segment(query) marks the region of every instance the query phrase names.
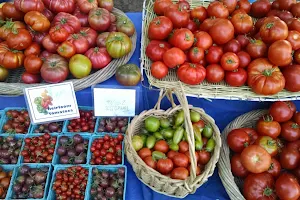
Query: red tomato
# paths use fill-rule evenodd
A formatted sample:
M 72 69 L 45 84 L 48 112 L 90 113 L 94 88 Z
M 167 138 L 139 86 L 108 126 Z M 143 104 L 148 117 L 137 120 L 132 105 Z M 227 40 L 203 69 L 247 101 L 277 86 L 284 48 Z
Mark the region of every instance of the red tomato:
M 228 18 L 229 14 L 229 11 L 224 4 L 218 1 L 216 1 L 211 3 L 210 3 L 207 9 L 208 16 L 210 17 L 221 18 L 226 18 L 224 19 Z
M 150 149 L 148 148 L 143 148 L 138 151 L 138 156 L 139 154 L 140 158 L 144 160 L 145 158 L 152 155 L 152 153 Z
M 206 61 L 210 63 L 211 64 L 218 64 L 220 61 L 223 55 L 223 51 L 221 47 L 215 46 L 211 46 L 208 50 L 205 57 Z
M 171 178 L 174 179 L 184 180 L 188 178 L 189 172 L 186 168 L 182 167 L 177 167 L 176 169 L 175 167 L 171 173 Z
M 264 172 L 268 170 L 271 164 L 271 157 L 269 153 L 263 148 L 257 145 L 250 145 L 242 151 L 241 156 L 241 160 L 244 167 L 249 171 L 253 173 L 260 173 Z
M 258 138 L 258 134 L 254 129 L 250 128 L 242 128 L 240 129 L 247 133 L 250 139 L 250 144 L 254 144 L 255 142 Z
M 230 162 L 231 164 L 231 170 L 234 176 L 241 177 L 239 178 L 244 178 L 248 176 L 249 172 L 242 164 L 241 161 L 241 155 L 239 154 L 234 154 L 231 158 Z
M 184 9 L 180 9 L 178 5 L 177 5 L 174 4 L 168 7 L 167 7 L 164 13 L 164 15 L 172 21 L 174 28 L 182 28 L 187 26 L 189 21 L 190 15 L 188 11 Z
M 239 13 L 232 16 L 231 21 L 235 29 L 235 33 L 238 34 L 245 34 L 249 33 L 252 29 L 253 28 L 253 24 L 252 17 L 247 14 Z
M 247 0 L 239 0 L 237 3 L 238 8 L 245 11 L 247 14 L 249 13 L 251 9 L 251 5 L 249 1 Z
M 184 153 L 188 151 L 189 150 L 189 146 L 187 142 L 186 141 L 182 141 L 178 144 L 179 146 L 179 151 L 180 153 Z
M 251 15 L 256 18 L 262 18 L 262 17 L 266 16 L 266 14 L 270 11 L 271 7 L 271 3 L 267 0 L 259 0 L 254 2 L 253 1 L 251 8 Z
M 238 56 L 234 53 L 230 52 L 226 52 L 228 53 L 223 54 L 221 58 L 221 65 L 223 69 L 227 71 L 231 71 L 237 69 L 239 66 L 239 60 Z
M 239 67 L 244 68 L 248 67 L 248 65 L 249 65 L 251 61 L 251 57 L 248 53 L 244 51 L 241 51 L 237 53 L 237 55 L 239 59 Z
M 243 68 L 239 68 L 232 71 L 226 71 L 225 76 L 225 80 L 230 86 L 237 87 L 243 86 L 246 83 L 247 79 L 247 72 Z
M 246 50 L 248 54 L 249 52 L 249 54 L 253 59 L 260 58 L 265 56 L 267 52 L 267 47 L 265 43 L 263 41 L 254 39 L 252 40 L 249 41 L 251 42 L 247 45 Z
M 42 68 L 43 63 L 42 59 L 37 56 L 37 55 L 32 54 L 27 56 L 26 57 L 24 61 L 24 66 L 27 72 L 31 73 L 32 74 L 39 74 L 40 72 L 41 66 Z
M 63 43 L 58 46 L 57 51 L 58 54 L 66 58 L 71 58 L 74 54 L 75 56 L 76 51 L 75 46 L 69 41 L 64 41 Z
M 207 12 L 206 8 L 202 6 L 199 6 L 191 10 L 190 16 L 191 14 L 191 19 L 196 20 L 196 22 L 203 22 L 207 17 Z
M 230 52 L 237 53 L 241 50 L 241 46 L 239 42 L 235 39 L 230 40 L 228 43 L 227 42 L 223 48 L 224 52 Z
M 274 65 L 283 67 L 289 65 L 292 61 L 293 58 L 292 53 L 292 45 L 286 40 L 279 40 L 275 42 L 269 47 L 268 54 L 268 58 Z
M 193 33 L 197 31 L 198 30 L 198 26 L 197 23 L 190 19 L 189 20 L 188 25 L 185 27 L 188 29 Z
M 27 56 L 32 54 L 35 55 L 39 56 L 40 52 L 41 52 L 41 48 L 39 44 L 35 42 L 34 42 L 27 48 L 26 49 L 24 52 L 24 55 Z
M 231 13 L 236 9 L 237 4 L 237 0 L 221 0 L 221 1 L 225 6 L 228 10 L 230 14 Z
M 74 46 L 77 54 L 84 54 L 88 51 L 89 47 L 89 43 L 87 39 L 80 34 L 72 34 L 68 37 L 68 41 L 72 43 Z
M 244 149 L 245 148 L 250 144 L 250 138 L 246 131 L 245 130 L 241 128 L 242 129 L 235 129 L 230 132 L 227 136 L 227 141 L 229 148 L 233 151 L 237 153 L 241 153 Z
M 300 33 L 297 31 L 292 30 L 290 31 L 289 32 L 288 37 L 285 39 L 292 45 L 292 49 L 294 50 L 298 50 L 300 47 Z
M 153 61 L 162 61 L 163 59 L 163 55 L 167 50 L 171 48 L 171 45 L 168 43 L 163 41 L 153 40 L 148 44 L 148 45 L 146 49 L 146 55 Z
M 190 49 L 192 46 L 194 42 L 194 36 L 192 32 L 188 29 L 184 28 L 181 28 L 174 32 L 173 38 L 174 42 L 173 44 L 174 46 L 179 48 L 184 51 Z
M 243 35 L 238 35 L 236 38 L 236 39 L 240 44 L 242 49 L 244 49 L 249 43 L 249 38 L 247 36 Z
M 28 84 L 40 83 L 41 82 L 41 78 L 40 75 L 36 74 L 31 74 L 27 72 L 25 72 L 23 73 L 21 78 L 23 83 Z
M 107 9 L 103 8 L 97 8 L 99 7 L 91 9 L 88 16 L 88 20 L 90 27 L 97 31 L 103 32 L 108 30 L 109 29 L 111 25 L 116 25 L 113 23 L 111 23 L 111 17 L 110 13 Z M 116 26 L 113 27 L 116 29 Z
M 267 172 L 272 175 L 272 176 L 276 178 L 277 177 L 280 175 L 281 170 L 281 166 L 279 162 L 279 161 L 274 158 L 272 158 L 270 167 L 269 168 Z
M 96 70 L 104 68 L 110 63 L 112 59 L 108 52 L 107 52 L 106 48 L 102 47 L 103 48 L 96 47 L 94 48 L 92 48 L 87 51 L 86 50 L 85 56 L 87 56 L 90 60 L 92 64 L 93 69 L 97 69 Z
M 172 150 L 171 150 L 167 153 L 167 157 L 170 159 L 172 159 L 176 156 L 177 152 Z
M 188 54 L 189 60 L 193 63 L 200 63 L 200 61 L 204 59 L 204 50 L 202 48 L 194 47 L 190 49 Z
M 180 80 L 181 81 L 187 84 L 193 85 L 200 84 L 204 79 L 206 75 L 206 69 L 201 65 L 200 64 L 184 63 L 179 67 L 177 71 L 177 75 Z
M 182 50 L 178 48 L 174 47 L 166 51 L 163 55 L 163 62 L 170 68 L 174 68 L 178 65 L 180 65 L 184 63 L 186 59 L 186 56 Z
M 89 43 L 89 47 L 94 47 L 96 46 L 96 42 L 98 33 L 93 29 L 89 27 L 83 27 L 82 29 L 81 27 L 79 34 L 80 32 L 80 35 L 84 37 L 88 42 Z
M 156 61 L 151 64 L 151 73 L 155 78 L 160 79 L 161 79 L 167 76 L 169 69 L 164 63 L 160 61 Z
M 296 0 L 277 0 L 278 2 L 279 9 L 284 10 L 290 10 L 293 4 L 296 4 Z
M 298 200 L 300 196 L 300 188 L 299 184 L 294 176 L 288 173 L 282 173 L 276 181 L 275 186 L 277 196 L 281 199 L 288 200 Z
M 280 122 L 285 122 L 289 120 L 293 117 L 294 112 L 292 111 L 293 103 L 294 102 L 286 101 L 277 101 L 272 104 L 269 110 L 269 112 L 272 116 L 275 121 Z
M 213 42 L 211 37 L 207 32 L 201 31 L 194 34 L 195 41 L 194 46 L 195 46 L 199 48 L 201 48 L 205 50 L 209 49 L 212 46 Z
M 277 141 L 274 139 L 268 136 L 261 136 L 256 140 L 255 144 L 260 146 L 266 150 L 272 157 L 277 155 L 278 151 Z
M 285 89 L 292 92 L 296 92 L 300 91 L 300 65 L 292 65 L 285 67 L 283 71 L 283 74 L 286 80 Z M 296 54 L 299 51 L 296 51 L 295 56 Z
M 213 40 L 217 45 L 221 45 L 225 44 L 234 38 L 234 27 L 231 22 L 227 19 L 220 19 L 216 21 L 216 22 L 209 30 L 209 34 L 210 34 Z
M 298 2 L 296 3 L 291 6 L 291 10 L 290 10 L 294 17 L 300 17 L 300 2 Z
M 211 153 L 205 150 L 200 150 L 199 152 L 198 150 L 199 160 L 199 164 L 204 165 L 205 165 L 209 162 L 211 157 Z
M 56 13 L 62 12 L 71 13 L 75 10 L 75 0 L 45 0 L 43 1 L 46 7 L 53 12 Z
M 288 28 L 285 22 L 281 20 L 267 18 L 264 22 L 259 32 L 262 39 L 265 43 L 272 43 L 278 40 L 283 40 L 287 38 L 288 34 Z
M 220 82 L 224 79 L 225 73 L 224 69 L 219 65 L 217 64 L 211 64 L 206 67 L 206 80 L 211 83 L 216 83 Z
M 259 134 L 265 136 L 269 136 L 275 139 L 276 138 L 278 137 L 281 131 L 281 127 L 279 123 L 276 121 L 274 121 L 272 116 L 270 115 L 264 115 L 263 118 L 258 121 L 256 126 Z
M 166 9 L 171 5 L 172 5 L 172 1 L 170 0 L 156 0 L 154 3 L 154 9 L 153 7 L 154 12 L 158 15 L 163 15 Z
M 293 116 L 293 119 L 299 126 L 300 122 L 300 112 L 295 112 Z
M 17 50 L 23 50 L 29 47 L 32 43 L 32 37 L 28 30 L 24 29 L 16 29 L 18 30 L 13 30 L 8 36 L 6 41 L 10 49 L 11 48 Z
M 165 159 L 159 159 L 157 163 L 157 171 L 161 172 L 160 173 L 165 175 L 170 173 L 173 169 L 173 163 L 171 159 L 167 158 Z
M 58 43 L 63 42 L 68 38 L 69 34 L 66 29 L 62 27 L 59 25 L 51 27 L 49 32 L 50 38 L 53 42 Z
M 163 140 L 160 140 L 156 142 L 154 148 L 155 151 L 159 151 L 163 153 L 167 153 L 169 149 L 169 146 L 167 142 Z
M 287 141 L 292 142 L 298 140 L 300 138 L 300 134 L 299 125 L 296 123 L 292 121 L 288 121 L 281 124 L 281 136 Z
M 300 158 L 300 154 L 298 150 L 290 148 L 283 148 L 281 153 L 280 154 L 280 160 L 279 160 L 282 167 L 282 168 L 290 170 L 292 170 L 298 167 L 299 166 Z
M 255 174 L 251 174 L 245 179 L 243 187 L 243 191 L 244 197 L 248 200 L 253 200 L 264 199 L 275 200 L 276 196 L 274 192 L 274 181 L 273 177 L 269 174 L 265 172 L 263 173 Z
M 171 32 L 173 28 L 173 26 L 172 21 L 168 18 L 164 16 L 160 16 L 155 18 L 150 22 L 148 30 L 148 35 L 149 39 L 154 40 L 162 40 L 167 38 Z
M 24 13 L 17 9 L 16 8 L 13 2 L 7 2 L 3 5 L 2 9 L 3 15 L 7 18 L 9 19 L 10 18 L 13 20 L 23 20 L 24 14 Z

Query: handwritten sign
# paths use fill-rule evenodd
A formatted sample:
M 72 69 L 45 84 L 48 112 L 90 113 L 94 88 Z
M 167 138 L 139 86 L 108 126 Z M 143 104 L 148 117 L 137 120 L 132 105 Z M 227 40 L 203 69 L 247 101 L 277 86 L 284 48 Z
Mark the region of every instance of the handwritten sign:
M 24 94 L 31 119 L 31 123 L 36 124 L 46 123 L 56 121 L 60 121 L 68 119 L 79 118 L 79 112 L 76 98 L 72 82 L 64 82 L 66 83 L 48 85 L 29 88 L 24 89 Z
M 95 116 L 108 116 L 106 117 L 115 116 L 134 116 L 135 114 L 136 92 L 136 90 L 132 89 L 122 89 L 102 88 L 95 88 L 93 89 L 94 95 L 94 110 Z

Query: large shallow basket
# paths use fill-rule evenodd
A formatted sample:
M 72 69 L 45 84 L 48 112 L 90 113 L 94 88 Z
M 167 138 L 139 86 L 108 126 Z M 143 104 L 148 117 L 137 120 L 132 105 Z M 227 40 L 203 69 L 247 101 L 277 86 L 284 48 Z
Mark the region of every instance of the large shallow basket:
M 131 36 L 132 45 L 132 49 L 130 53 L 123 57 L 118 59 L 114 59 L 104 68 L 95 72 L 88 76 L 84 78 L 80 79 L 72 79 L 66 81 L 72 81 L 74 86 L 75 91 L 81 90 L 88 87 L 92 86 L 92 85 L 106 81 L 114 75 L 118 66 L 125 64 L 129 61 L 135 51 L 137 38 L 137 33 L 135 32 L 133 36 Z M 48 83 L 34 84 L 27 84 L 21 83 L 21 76 L 25 68 L 21 68 L 19 69 L 10 71 L 10 74 L 6 82 L 0 82 L 0 95 L 23 95 L 23 89 L 27 87 L 40 86 Z M 115 7 L 112 12 L 112 13 L 118 17 L 125 17 L 130 20 L 125 13 Z
M 189 194 L 194 193 L 202 184 L 206 182 L 213 173 L 217 163 L 219 156 L 221 144 L 220 132 L 213 119 L 208 115 L 207 115 L 203 109 L 191 106 L 188 105 L 186 97 L 183 93 L 174 91 L 180 103 L 178 106 L 175 105 L 171 94 L 169 94 L 169 99 L 172 103 L 173 107 L 165 111 L 160 109 L 160 103 L 164 95 L 161 90 L 159 99 L 154 109 L 143 112 L 132 120 L 127 130 L 125 140 L 125 152 L 128 160 L 132 166 L 138 178 L 145 184 L 153 190 L 157 192 L 165 195 L 179 198 L 183 198 Z M 133 136 L 140 133 L 140 131 L 144 124 L 145 119 L 150 116 L 155 116 L 159 118 L 164 117 L 173 116 L 178 111 L 184 109 L 185 117 L 185 126 L 190 150 L 193 149 L 190 153 L 191 163 L 191 169 L 190 176 L 185 180 L 176 180 L 162 174 L 146 165 L 134 149 L 131 142 Z M 195 142 L 193 129 L 191 124 L 189 110 L 191 109 L 201 114 L 201 118 L 207 123 L 211 124 L 213 131 L 213 137 L 216 143 L 216 145 L 209 162 L 205 167 L 205 169 L 201 175 L 196 176 L 196 171 Z
M 227 126 L 223 131 L 221 135 L 222 141 L 222 145 L 220 154 L 220 158 L 218 163 L 218 167 L 219 175 L 224 186 L 230 198 L 233 199 L 243 200 L 245 199 L 242 194 L 241 192 L 243 184 L 243 180 L 233 176 L 231 169 L 230 159 L 231 157 L 231 153 L 228 145 L 226 140 L 229 133 L 231 131 L 234 129 L 241 128 L 255 128 L 256 124 L 256 123 L 259 119 L 259 118 L 268 112 L 267 110 L 256 110 L 247 113 L 238 117 L 233 121 L 229 124 Z
M 184 90 L 188 96 L 193 96 L 207 98 L 239 100 L 264 101 L 277 101 L 278 99 L 285 100 L 294 100 L 299 99 L 300 93 L 298 92 L 289 92 L 284 90 L 277 94 L 272 96 L 265 96 L 256 94 L 252 92 L 251 88 L 247 86 L 237 87 L 231 87 L 224 81 L 220 83 L 213 84 L 209 83 L 206 80 L 200 84 L 192 86 L 192 85 L 183 84 Z M 151 21 L 157 16 L 153 10 L 154 0 L 145 0 L 143 7 L 143 21 L 142 34 L 141 57 L 141 69 L 145 71 L 147 77 L 150 85 L 159 88 L 177 88 L 179 85 L 179 80 L 176 74 L 176 69 L 171 69 L 166 77 L 160 80 L 153 77 L 150 69 L 152 61 L 145 55 L 146 48 L 150 41 L 148 38 L 148 28 Z M 187 0 L 190 4 L 191 8 L 194 8 L 200 6 L 208 7 L 209 3 L 214 0 Z M 172 0 L 173 2 L 177 2 L 179 0 Z

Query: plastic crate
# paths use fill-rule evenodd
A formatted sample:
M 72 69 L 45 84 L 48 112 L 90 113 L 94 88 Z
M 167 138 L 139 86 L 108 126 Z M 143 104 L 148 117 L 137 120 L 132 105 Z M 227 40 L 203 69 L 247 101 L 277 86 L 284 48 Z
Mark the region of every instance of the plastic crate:
M 89 171 L 88 177 L 87 184 L 88 185 L 90 174 L 91 176 L 90 172 L 91 174 L 90 166 L 88 165 L 56 165 L 54 168 L 54 170 L 52 174 L 52 177 L 49 189 L 48 197 L 47 200 L 52 200 L 56 199 L 56 196 L 54 190 L 52 188 L 53 184 L 55 180 L 56 173 L 60 170 L 63 170 L 69 168 L 67 167 L 77 166 L 81 166 Z M 88 186 L 86 186 L 85 196 L 85 200 L 89 200 L 88 195 L 88 189 L 87 191 Z
M 14 190 L 13 192 L 13 186 L 16 178 L 18 177 L 19 173 L 18 171 L 20 167 L 26 165 L 30 167 L 30 168 L 34 168 L 38 169 L 44 167 L 48 167 L 49 169 L 47 175 L 46 181 L 45 184 L 44 193 L 44 197 L 40 199 L 37 199 L 29 198 L 26 200 L 46 200 L 48 195 L 50 180 L 51 182 L 52 172 L 52 165 L 50 164 L 24 164 L 22 165 L 18 165 L 18 167 L 16 167 L 13 175 L 11 184 L 9 188 L 7 199 L 11 200 L 15 199 L 13 197 Z
M 100 133 L 102 134 L 97 135 L 93 135 L 90 140 L 89 146 L 90 148 L 91 147 L 94 140 L 98 138 L 102 138 L 107 134 L 110 136 L 114 137 L 114 138 L 118 136 L 118 133 Z M 123 138 L 122 145 L 122 162 L 121 164 L 113 165 L 100 165 L 103 166 L 119 166 L 124 165 L 124 140 Z M 92 153 L 89 147 L 88 153 L 88 164 L 89 164 L 92 166 L 98 166 L 96 165 L 92 165 L 90 163 L 92 157 Z
M 61 132 L 66 133 L 71 133 L 73 134 L 78 132 L 69 132 L 67 127 L 69 124 L 71 120 L 66 120 L 64 124 L 63 131 Z M 85 110 L 83 111 L 90 110 L 94 110 L 94 109 L 93 107 L 85 106 L 79 106 L 79 110 Z M 97 117 L 96 116 L 95 123 L 96 121 L 94 131 L 93 133 L 85 132 L 82 133 L 93 134 L 96 132 L 96 127 L 97 123 L 96 125 L 97 121 Z
M 59 146 L 59 138 L 63 136 L 72 137 L 76 134 L 73 133 L 67 133 L 63 135 L 59 135 L 57 139 L 57 142 L 54 154 L 54 159 L 53 157 L 52 163 L 54 166 L 57 165 L 62 165 L 64 166 L 69 165 L 73 165 L 71 164 L 60 164 L 59 161 L 60 156 L 56 154 L 57 149 Z M 86 163 L 84 164 L 88 164 L 89 160 L 88 162 L 88 154 L 90 147 L 91 134 L 87 133 L 75 133 L 81 135 L 85 140 L 87 139 L 88 141 L 87 154 Z
M 0 134 L 0 137 L 5 137 L 12 136 L 17 139 L 22 139 L 22 145 L 20 151 L 19 157 L 18 158 L 18 162 L 15 164 L 3 164 L 6 165 L 10 165 L 14 166 L 17 165 L 21 163 L 21 157 L 20 153 L 21 155 L 21 150 L 23 149 L 24 143 L 25 134 Z M 0 166 L 4 166 L 2 165 L 0 165 Z
M 127 181 L 127 167 L 125 165 L 122 165 L 118 166 L 92 166 L 90 169 L 90 176 L 89 176 L 87 188 L 89 199 L 91 199 L 90 196 L 91 196 L 90 192 L 92 187 L 93 179 L 93 175 L 92 170 L 95 168 L 100 170 L 104 170 L 114 172 L 116 172 L 118 168 L 125 168 L 124 186 L 123 199 L 124 200 L 125 200 L 126 193 Z
M 4 125 L 8 119 L 7 115 L 6 117 L 6 112 L 10 110 L 16 110 L 20 111 L 23 110 L 27 110 L 27 108 L 21 107 L 7 107 L 9 108 L 5 108 L 3 111 L 3 116 L 1 117 L 0 128 L 0 135 L 4 134 L 8 134 L 4 132 L 3 131 L 2 129 Z M 25 133 L 17 133 L 15 134 L 21 135 L 28 134 L 30 132 L 31 124 L 30 124 L 28 128 L 28 131 Z
M 12 177 L 11 178 L 9 187 L 8 187 L 6 196 L 7 197 L 3 198 L 8 200 L 9 189 L 13 183 L 13 179 L 15 171 L 15 168 L 19 165 L 2 165 L 0 166 L 3 170 L 3 171 L 7 172 L 9 171 L 13 171 Z
M 38 127 L 40 126 L 38 125 L 31 125 L 30 129 L 29 134 L 34 134 L 35 135 L 39 133 L 34 133 L 34 130 Z M 62 132 L 61 133 L 57 132 L 57 134 L 62 134 L 63 132 L 64 127 L 66 122 L 66 120 L 64 121 L 59 121 L 62 122 Z
M 97 120 L 95 130 L 96 128 L 95 132 L 96 130 L 96 134 L 101 134 L 104 132 L 99 132 L 98 130 L 101 118 L 102 119 L 108 119 L 111 117 L 98 117 Z M 114 133 L 120 133 L 125 134 L 125 131 L 124 133 L 122 132 L 105 132 L 109 134 Z M 131 119 L 132 118 L 128 117 L 128 122 L 126 126 L 128 127 L 129 124 Z
M 27 138 L 31 138 L 41 136 L 45 134 L 40 133 L 38 134 L 32 134 L 26 135 L 24 139 Z M 35 164 L 33 163 L 25 163 L 23 162 L 24 158 L 21 154 L 19 157 L 20 161 L 20 164 Z M 58 133 L 50 133 L 50 136 L 58 137 Z M 51 164 L 52 162 L 48 163 L 36 163 L 39 164 Z M 23 142 L 22 151 L 24 148 L 25 142 Z M 55 149 L 56 149 L 57 143 L 56 141 L 56 144 L 54 148 Z M 52 160 L 53 162 L 54 155 L 53 153 L 53 157 Z

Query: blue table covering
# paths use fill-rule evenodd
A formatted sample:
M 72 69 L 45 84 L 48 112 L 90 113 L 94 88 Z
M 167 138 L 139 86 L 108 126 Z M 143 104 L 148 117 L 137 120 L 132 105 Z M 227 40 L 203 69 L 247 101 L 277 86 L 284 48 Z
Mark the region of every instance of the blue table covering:
M 235 101 L 221 100 L 214 100 L 210 101 L 202 99 L 192 98 L 188 98 L 189 103 L 197 107 L 201 107 L 210 115 L 214 118 L 221 131 L 223 130 L 228 123 L 240 115 L 255 109 L 268 108 L 270 103 L 258 102 Z M 126 199 L 131 200 L 158 200 L 175 199 L 154 192 L 138 180 L 129 163 L 125 162 L 128 168 L 128 175 L 126 195 Z M 224 200 L 229 198 L 224 188 L 218 175 L 217 169 L 216 168 L 214 175 L 208 179 L 209 181 L 199 188 L 196 193 L 185 198 L 189 200 Z M 139 104 L 138 113 L 144 110 L 153 108 L 158 98 L 158 90 L 149 90 L 140 84 L 138 86 L 140 89 L 141 97 L 138 101 Z M 126 13 L 134 23 L 137 30 L 138 36 L 136 50 L 129 63 L 134 63 L 139 65 L 141 33 L 142 15 L 141 13 Z M 23 96 L 13 97 L 0 96 L 0 109 L 3 109 L 7 107 L 21 107 L 26 106 L 25 101 Z M 81 91 L 76 92 L 78 104 L 84 106 L 92 106 L 92 100 L 91 89 L 88 88 Z M 111 85 L 116 86 L 118 84 L 113 76 L 112 78 L 100 84 L 110 86 Z M 166 109 L 170 107 L 169 102 L 165 99 L 162 103 L 162 108 Z M 299 101 L 295 104 L 299 107 L 300 105 Z M 143 84 L 147 85 L 147 81 Z

